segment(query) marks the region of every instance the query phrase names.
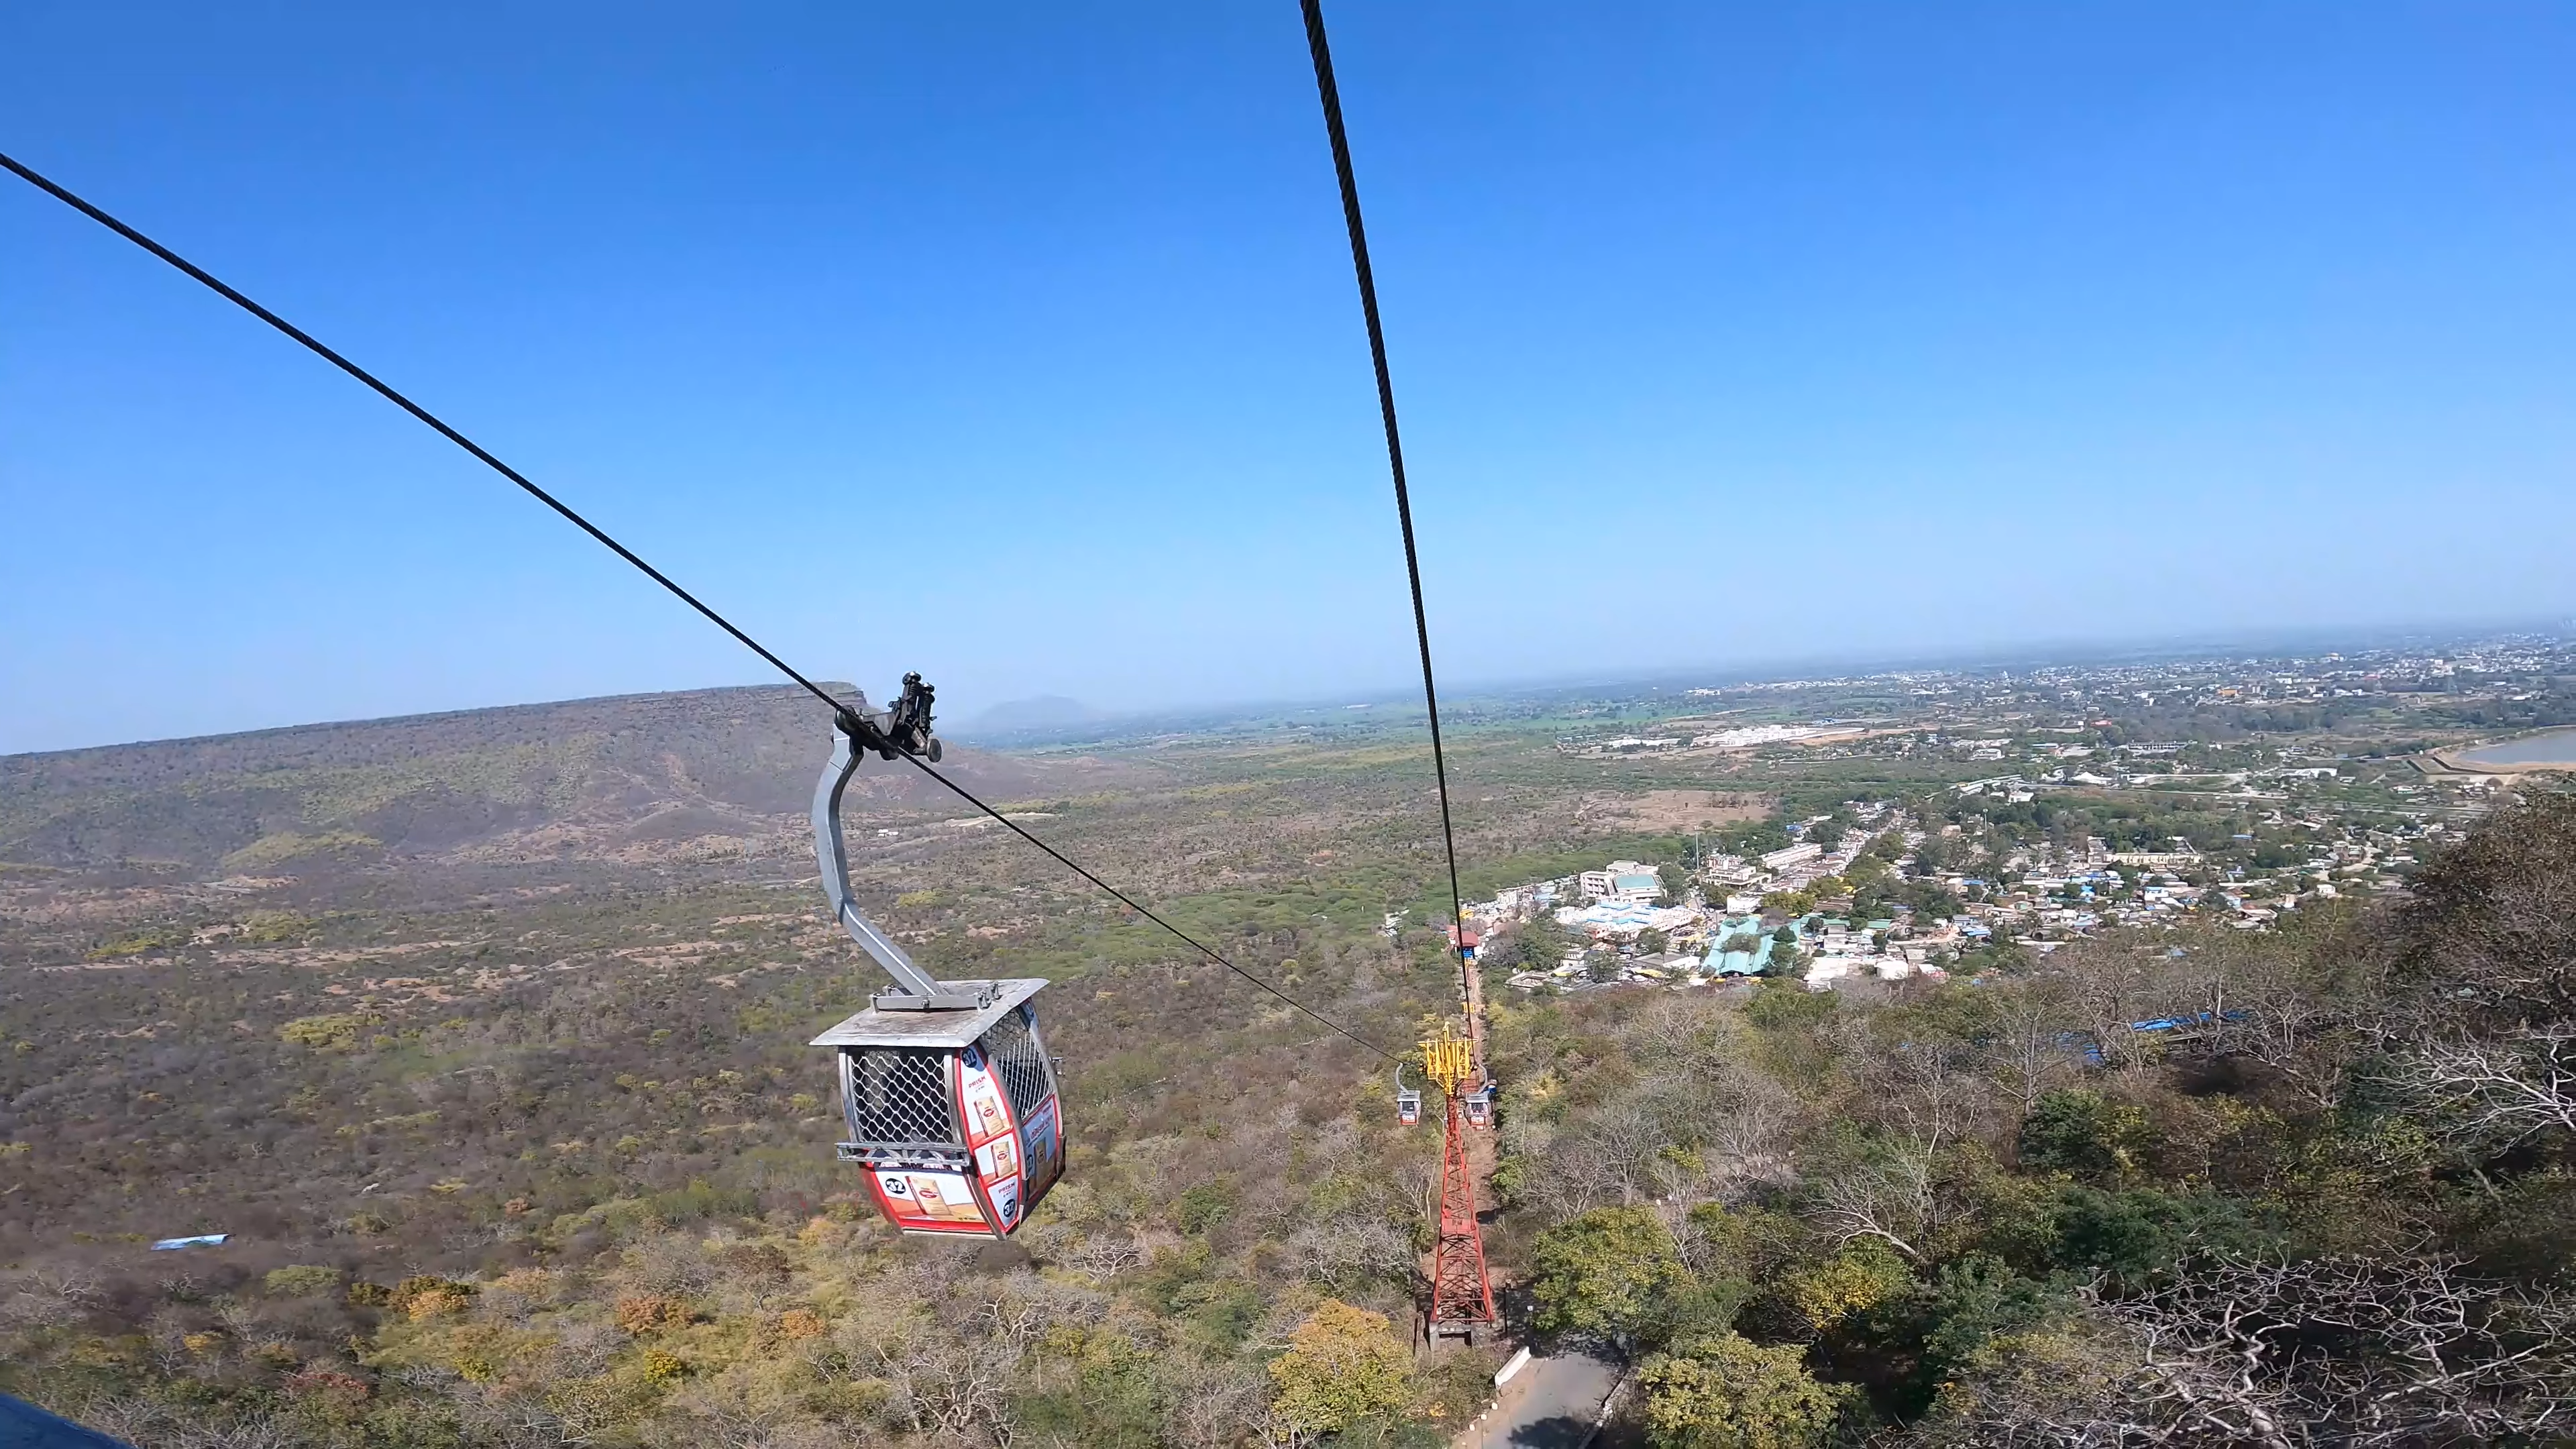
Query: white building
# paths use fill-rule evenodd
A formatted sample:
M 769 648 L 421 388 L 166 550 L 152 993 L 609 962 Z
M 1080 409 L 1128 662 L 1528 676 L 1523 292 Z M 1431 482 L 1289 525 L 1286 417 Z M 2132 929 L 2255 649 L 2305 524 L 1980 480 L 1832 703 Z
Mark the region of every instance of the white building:
M 1795 866 L 1821 857 L 1824 853 L 1823 846 L 1813 842 L 1801 842 L 1782 849 L 1761 855 L 1760 861 L 1763 866 L 1774 871 Z
M 2117 851 L 2109 853 L 2108 859 L 2112 864 L 2126 865 L 2147 869 L 2165 870 L 2196 867 L 2204 860 L 2196 851 Z
M 1650 902 L 1663 895 L 1663 884 L 1659 873 L 1654 867 L 1634 861 L 1613 861 L 1606 870 L 1583 872 L 1579 879 L 1579 886 L 1584 895 L 1593 899 L 1620 902 Z

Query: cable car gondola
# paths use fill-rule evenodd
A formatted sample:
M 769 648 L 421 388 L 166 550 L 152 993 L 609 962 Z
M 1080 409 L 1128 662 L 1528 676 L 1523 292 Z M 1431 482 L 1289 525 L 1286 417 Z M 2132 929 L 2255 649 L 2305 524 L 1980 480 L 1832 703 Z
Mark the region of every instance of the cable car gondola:
M 851 1141 L 840 1144 L 841 1157 L 867 1166 L 869 1190 L 890 1221 L 908 1232 L 1006 1237 L 1023 1222 L 1065 1166 L 1062 1110 L 1053 1060 L 1046 1053 L 1031 999 L 1047 983 L 1034 979 L 939 981 L 924 972 L 850 901 L 839 814 L 843 789 L 866 751 L 905 758 L 1059 863 L 1218 964 L 1371 1052 L 1385 1049 L 1232 962 L 932 769 L 941 752 L 930 731 L 932 690 L 911 674 L 894 709 L 876 713 L 839 699 L 577 511 L 402 392 L 187 259 L 4 153 L 3 168 L 150 252 L 398 406 L 609 549 L 835 711 L 835 747 L 814 798 L 813 821 L 825 892 L 850 936 L 896 980 L 896 987 L 813 1042 L 833 1050 Z M 1341 195 L 1373 361 L 1413 605 L 1454 911 L 1462 906 L 1428 626 L 1393 393 L 1360 208 L 1319 1 L 1304 0 L 1306 31 Z M 1466 1104 L 1474 1121 L 1491 1122 L 1490 1083 Z M 1471 1192 L 1465 1192 L 1465 1233 L 1475 1239 Z M 1481 1244 L 1475 1248 L 1475 1279 L 1484 1294 Z M 1442 1080 L 1445 1098 L 1458 1101 L 1456 1081 Z
M 862 949 L 896 980 L 895 991 L 874 993 L 868 1006 L 814 1039 L 810 1045 L 831 1048 L 850 1139 L 837 1146 L 841 1160 L 862 1165 L 869 1194 L 889 1222 L 906 1233 L 1005 1238 L 1018 1228 L 1064 1169 L 1063 1118 L 1055 1066 L 1045 1047 L 1032 999 L 1048 982 L 1039 978 L 937 981 L 858 909 L 850 893 L 839 811 L 846 786 L 867 753 L 939 759 L 939 745 L 930 737 L 933 690 L 912 673 L 892 710 L 871 713 L 863 700 L 836 720 L 833 751 L 814 792 L 812 819 L 823 887 L 838 920 Z

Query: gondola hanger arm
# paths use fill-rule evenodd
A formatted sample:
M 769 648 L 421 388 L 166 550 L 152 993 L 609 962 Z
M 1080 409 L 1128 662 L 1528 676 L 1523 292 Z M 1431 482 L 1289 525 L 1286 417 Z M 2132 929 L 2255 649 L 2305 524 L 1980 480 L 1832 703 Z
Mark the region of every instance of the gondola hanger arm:
M 870 751 L 890 760 L 900 755 L 921 755 L 936 761 L 941 749 L 931 735 L 932 688 L 917 673 L 906 676 L 903 696 L 887 711 L 871 711 L 862 693 L 853 704 L 837 704 L 833 750 L 818 781 L 810 813 L 823 888 L 839 922 L 855 942 L 895 980 L 896 991 L 874 994 L 871 1004 L 882 1010 L 974 1010 L 991 1004 L 990 983 L 976 983 L 981 989 L 969 993 L 934 978 L 857 906 L 849 882 L 841 812 L 848 783 Z

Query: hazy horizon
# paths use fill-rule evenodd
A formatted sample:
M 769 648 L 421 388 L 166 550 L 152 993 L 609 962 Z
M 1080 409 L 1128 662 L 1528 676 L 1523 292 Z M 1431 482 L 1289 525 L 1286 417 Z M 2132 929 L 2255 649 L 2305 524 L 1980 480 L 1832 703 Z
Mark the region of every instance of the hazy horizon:
M 2576 613 L 2576 433 L 2562 401 L 2575 383 L 2576 13 L 2538 5 L 2344 12 L 2205 4 L 2130 14 L 2021 5 L 1335 9 L 1335 44 L 1404 414 L 1434 643 L 1454 687 L 1817 658 L 1956 656 L 2062 641 L 2447 627 Z M 960 712 L 1050 694 L 1109 710 L 1415 688 L 1410 622 L 1363 336 L 1296 9 L 1141 4 L 1094 12 L 451 8 L 418 14 L 19 6 L 0 19 L 0 144 L 338 346 L 576 505 L 808 672 L 883 688 L 918 668 Z M 102 229 L 11 178 L 0 201 L 0 563 L 0 752 L 762 680 L 757 660 L 410 419 Z
M 2421 623 L 2400 628 L 2298 631 L 2229 639 L 2191 637 L 2021 641 L 1988 649 L 1914 655 L 1854 654 L 1676 664 L 1625 673 L 1576 672 L 1489 679 L 1441 677 L 1444 717 L 1456 706 L 1550 693 L 1724 686 L 1808 677 L 1851 677 L 1897 672 L 1971 671 L 2148 661 L 2256 658 L 2413 645 L 2462 644 L 2516 634 L 2565 635 L 2576 630 L 2576 621 L 2485 621 L 2465 624 Z M 981 729 L 977 721 L 988 713 L 1041 702 L 1077 704 L 1091 716 L 1067 729 L 1176 720 L 1222 720 L 1283 711 L 1328 709 L 1342 705 L 1422 710 L 1419 674 L 1408 678 L 1298 695 L 1173 697 L 1126 705 L 1097 698 L 1050 694 L 1001 698 L 955 698 L 942 689 L 938 712 L 943 735 L 971 743 L 1023 734 L 1043 735 L 1057 725 Z M 642 689 L 483 700 L 377 714 L 267 720 L 212 730 L 0 748 L 0 758 L 74 752 L 303 728 L 362 724 L 436 715 L 556 705 L 614 698 L 753 688 L 796 688 L 790 681 L 752 677 Z M 893 681 L 853 681 L 825 670 L 820 680 L 856 684 L 876 703 L 891 698 Z

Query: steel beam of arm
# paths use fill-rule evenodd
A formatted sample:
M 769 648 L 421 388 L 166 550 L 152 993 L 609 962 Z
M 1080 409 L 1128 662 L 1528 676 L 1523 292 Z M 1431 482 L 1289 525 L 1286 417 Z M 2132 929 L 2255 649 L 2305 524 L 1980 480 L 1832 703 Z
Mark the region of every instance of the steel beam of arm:
M 905 950 L 859 910 L 850 890 L 840 815 L 844 791 L 865 754 L 846 727 L 835 727 L 833 752 L 818 781 L 811 812 L 817 858 L 824 890 L 846 932 L 897 982 L 897 992 L 876 994 L 871 1003 L 881 1009 L 971 1009 L 985 1004 L 980 996 L 953 992 L 916 964 Z

